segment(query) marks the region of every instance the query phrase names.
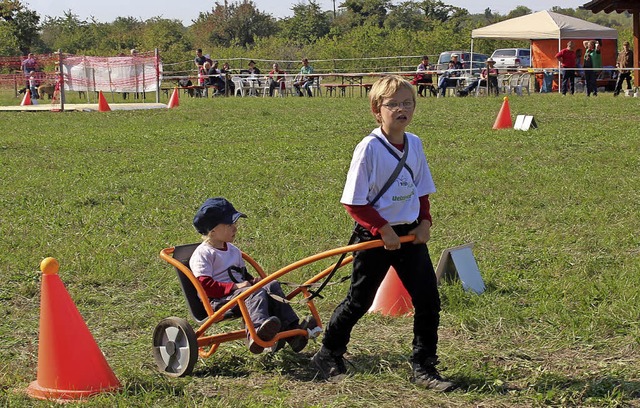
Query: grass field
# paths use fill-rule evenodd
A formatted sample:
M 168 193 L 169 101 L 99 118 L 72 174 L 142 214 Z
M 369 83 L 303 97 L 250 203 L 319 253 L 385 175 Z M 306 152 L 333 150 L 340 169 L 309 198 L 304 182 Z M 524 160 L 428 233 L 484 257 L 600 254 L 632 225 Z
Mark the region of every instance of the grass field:
M 337 384 L 316 381 L 307 361 L 320 345 L 312 342 L 300 356 L 284 350 L 274 355 L 251 355 L 242 342 L 225 343 L 211 358 L 199 361 L 192 377 L 170 379 L 157 372 L 151 352 L 151 333 L 162 317 L 188 315 L 174 271 L 157 256 L 162 248 L 200 240 L 190 221 L 204 198 L 223 194 L 250 217 L 240 224 L 237 244 L 271 272 L 301 258 L 346 244 L 352 223 L 338 202 L 354 145 L 375 125 L 363 98 L 253 98 L 181 99 L 178 109 L 103 113 L 0 113 L 0 316 L 0 405 L 15 407 L 35 405 L 23 392 L 37 374 L 40 283 L 39 262 L 48 255 L 58 259 L 63 282 L 124 389 L 118 394 L 103 394 L 88 401 L 85 406 L 193 407 L 424 407 L 623 406 L 640 407 L 640 174 L 639 99 L 601 95 L 596 98 L 537 95 L 510 98 L 511 113 L 534 115 L 540 128 L 534 131 L 492 130 L 502 98 L 421 98 L 410 130 L 422 137 L 438 190 L 431 198 L 435 225 L 429 247 L 435 264 L 444 248 L 474 241 L 474 254 L 488 290 L 480 296 L 464 292 L 458 281 L 441 285 L 442 311 L 439 350 L 442 372 L 461 386 L 447 396 L 416 388 L 410 382 L 411 319 L 368 315 L 356 326 L 349 350 L 352 376 Z M 317 304 L 325 321 L 347 291 L 347 283 L 328 287 Z M 330 261 L 289 274 L 286 280 L 297 282 L 314 275 Z

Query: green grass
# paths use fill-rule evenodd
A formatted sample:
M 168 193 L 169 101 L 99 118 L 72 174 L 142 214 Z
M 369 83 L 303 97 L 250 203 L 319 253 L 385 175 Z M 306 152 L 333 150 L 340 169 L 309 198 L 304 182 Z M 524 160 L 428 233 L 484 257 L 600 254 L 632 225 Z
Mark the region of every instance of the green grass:
M 170 380 L 156 370 L 150 347 L 153 328 L 164 316 L 188 316 L 174 271 L 157 256 L 162 248 L 200 240 L 190 221 L 204 198 L 223 194 L 250 217 L 241 224 L 237 244 L 271 272 L 296 260 L 346 243 L 352 223 L 338 202 L 354 145 L 375 125 L 363 98 L 275 98 L 181 99 L 179 109 L 104 113 L 30 113 L 0 112 L 0 278 L 0 403 L 4 406 L 32 406 L 24 391 L 37 374 L 40 282 L 39 261 L 50 255 L 60 260 L 60 276 L 124 389 L 119 394 L 104 394 L 90 400 L 88 406 L 340 407 L 493 406 L 640 406 L 640 192 L 640 140 L 638 136 L 638 99 L 602 95 L 596 98 L 537 95 L 510 98 L 511 113 L 534 115 L 541 129 L 532 131 L 492 130 L 502 98 L 422 98 L 410 129 L 422 137 L 438 190 L 432 197 L 433 228 L 430 249 L 435 264 L 444 248 L 470 242 L 488 290 L 480 296 L 464 292 L 458 281 L 441 285 L 442 311 L 439 350 L 443 374 L 460 384 L 459 390 L 444 396 L 416 388 L 410 382 L 411 319 L 368 315 L 357 325 L 348 349 L 354 375 L 338 385 L 315 381 L 307 360 L 320 345 L 314 342 L 301 354 L 251 355 L 241 342 L 226 343 L 209 359 L 199 361 L 192 377 Z M 346 292 L 347 283 L 328 287 L 318 305 L 325 321 Z M 329 261 L 289 274 L 287 281 L 300 281 L 313 275 Z

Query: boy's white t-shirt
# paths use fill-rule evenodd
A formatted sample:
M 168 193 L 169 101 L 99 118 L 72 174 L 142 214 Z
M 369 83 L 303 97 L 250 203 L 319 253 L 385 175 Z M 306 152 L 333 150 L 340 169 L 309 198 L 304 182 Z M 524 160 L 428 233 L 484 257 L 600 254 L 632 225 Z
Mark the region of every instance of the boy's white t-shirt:
M 231 243 L 227 243 L 227 250 L 216 249 L 204 241 L 195 250 L 190 258 L 189 265 L 195 277 L 207 276 L 218 282 L 241 282 L 246 280 L 242 273 L 237 270 L 240 268 L 246 267 L 240 250 Z M 231 279 L 230 274 L 234 277 L 235 281 Z
M 420 138 L 414 134 L 406 132 L 409 151 L 406 163 L 412 171 L 414 176 L 413 180 L 408 170 L 403 167 L 396 180 L 374 205 L 379 214 L 392 225 L 409 224 L 417 220 L 420 208 L 419 197 L 432 193 L 436 191 Z M 392 174 L 398 163 L 398 159 L 394 157 L 376 137 L 368 134 L 355 148 L 341 199 L 341 204 L 354 205 L 367 205 L 373 200 Z M 379 127 L 371 131 L 401 157 L 404 154 L 389 143 Z

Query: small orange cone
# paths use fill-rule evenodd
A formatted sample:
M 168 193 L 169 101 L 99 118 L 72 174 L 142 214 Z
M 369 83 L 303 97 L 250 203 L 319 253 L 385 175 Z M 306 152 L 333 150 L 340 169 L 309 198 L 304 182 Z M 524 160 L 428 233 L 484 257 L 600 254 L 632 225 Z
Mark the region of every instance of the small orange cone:
M 25 94 L 21 103 L 20 102 L 20 106 L 23 106 L 32 105 L 32 102 L 29 89 L 25 89 Z
M 40 267 L 42 272 L 40 325 L 37 380 L 28 385 L 27 392 L 31 397 L 41 399 L 64 400 L 75 400 L 88 397 L 97 393 L 115 391 L 122 387 L 109 366 L 58 275 L 59 264 L 55 258 L 46 258 L 41 262 Z
M 377 292 L 372 305 L 368 312 L 372 313 L 377 312 L 387 316 L 399 316 L 411 313 L 413 308 L 411 298 L 406 289 L 399 278 L 395 269 L 392 266 L 387 273 Z
M 168 103 L 167 108 L 173 108 L 179 106 L 179 92 L 177 87 L 175 87 L 173 92 Z
M 492 128 L 495 129 L 512 128 L 513 125 L 512 121 L 510 108 L 509 106 L 508 97 L 504 96 L 503 103 L 495 122 Z
M 111 109 L 102 92 L 103 91 L 99 91 L 99 96 L 98 111 L 102 112 L 106 112 L 111 111 Z

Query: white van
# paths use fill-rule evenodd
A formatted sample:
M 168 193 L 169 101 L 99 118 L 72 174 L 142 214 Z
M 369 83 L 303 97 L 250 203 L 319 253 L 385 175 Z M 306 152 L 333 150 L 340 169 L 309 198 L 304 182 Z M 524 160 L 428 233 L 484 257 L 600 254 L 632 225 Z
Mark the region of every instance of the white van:
M 505 49 L 496 49 L 490 57 L 495 61 L 495 68 L 499 69 L 516 68 L 526 67 L 527 68 L 531 66 L 531 60 L 530 49 L 526 48 L 509 48 Z

